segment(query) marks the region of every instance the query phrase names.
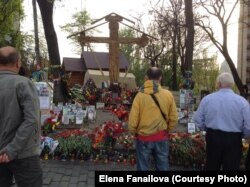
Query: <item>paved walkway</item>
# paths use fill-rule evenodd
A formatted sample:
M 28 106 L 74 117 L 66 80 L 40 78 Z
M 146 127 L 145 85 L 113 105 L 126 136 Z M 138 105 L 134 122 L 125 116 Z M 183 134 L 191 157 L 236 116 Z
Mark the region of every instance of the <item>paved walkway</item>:
M 136 167 L 129 164 L 118 163 L 120 164 L 114 163 L 107 163 L 109 164 L 101 163 L 97 163 L 89 161 L 68 161 L 46 160 L 41 160 L 43 171 L 43 187 L 95 187 L 95 171 L 135 171 Z M 172 167 L 169 169 L 173 171 L 176 170 L 183 170 L 183 168 Z M 17 187 L 17 185 L 13 185 L 12 187 Z
M 135 170 L 135 166 L 132 166 L 128 164 L 124 165 L 123 163 L 118 164 L 116 163 L 107 163 L 109 164 L 101 163 L 96 163 L 89 161 L 62 161 L 50 160 L 44 161 L 46 160 L 41 160 L 43 171 L 43 186 L 46 187 L 94 187 L 95 185 L 95 172 L 96 170 L 115 171 L 130 171 Z M 17 187 L 17 185 L 13 185 L 13 187 Z

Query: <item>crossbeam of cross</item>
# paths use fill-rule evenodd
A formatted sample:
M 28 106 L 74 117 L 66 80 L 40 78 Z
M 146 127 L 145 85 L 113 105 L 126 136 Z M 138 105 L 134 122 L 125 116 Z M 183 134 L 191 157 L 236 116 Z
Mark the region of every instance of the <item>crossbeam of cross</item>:
M 80 33 L 79 41 L 81 45 L 85 45 L 87 43 L 108 43 L 109 45 L 109 73 L 110 83 L 117 83 L 119 78 L 120 65 L 119 58 L 119 52 L 120 54 L 119 48 L 119 44 L 136 44 L 142 47 L 146 46 L 148 42 L 148 35 L 144 33 L 143 33 L 141 37 L 137 38 L 129 37 L 119 37 L 118 33 L 119 29 L 119 22 L 123 21 L 124 20 L 132 22 L 126 18 L 114 13 L 112 13 L 96 21 L 95 22 L 95 23 L 103 19 L 109 23 L 109 28 L 110 32 L 109 33 L 109 37 L 100 37 L 86 36 L 84 31 Z

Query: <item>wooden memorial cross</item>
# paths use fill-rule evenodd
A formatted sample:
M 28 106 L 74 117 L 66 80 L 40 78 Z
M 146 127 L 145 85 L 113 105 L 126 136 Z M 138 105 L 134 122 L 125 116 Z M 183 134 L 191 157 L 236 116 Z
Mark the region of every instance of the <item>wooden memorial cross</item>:
M 124 20 L 134 23 L 134 22 L 117 14 L 113 13 L 112 13 L 108 15 L 102 18 L 101 18 L 91 24 L 94 24 L 98 22 L 103 19 L 109 23 L 109 31 L 110 29 L 109 37 L 95 37 L 85 36 L 85 32 L 84 31 L 80 33 L 80 36 L 79 41 L 81 45 L 85 45 L 85 43 L 108 43 L 109 45 L 109 70 L 110 84 L 118 82 L 119 76 L 120 65 L 119 60 L 119 44 L 137 44 L 142 47 L 146 46 L 148 42 L 148 35 L 144 33 L 142 35 L 140 38 L 123 37 L 119 37 L 118 34 L 119 26 L 119 22 L 123 21 Z

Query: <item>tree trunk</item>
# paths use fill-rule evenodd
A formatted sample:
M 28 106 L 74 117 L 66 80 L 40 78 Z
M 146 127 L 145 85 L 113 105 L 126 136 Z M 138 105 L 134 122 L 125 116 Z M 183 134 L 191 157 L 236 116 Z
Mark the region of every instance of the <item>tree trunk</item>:
M 177 34 L 175 31 L 173 39 L 173 50 L 172 57 L 173 61 L 172 68 L 173 72 L 172 77 L 172 90 L 174 91 L 178 90 L 177 87 L 177 76 L 176 72 L 177 64 L 177 55 L 176 44 Z
M 54 27 L 53 22 L 53 9 L 54 1 L 51 2 L 47 0 L 37 0 L 40 10 L 42 18 L 44 29 L 46 39 L 47 43 L 48 50 L 50 62 L 51 65 L 60 65 L 60 57 L 58 44 L 57 37 Z
M 39 44 L 38 28 L 37 14 L 36 1 L 37 0 L 32 0 L 33 12 L 34 29 L 35 42 L 35 46 L 36 62 L 37 64 L 41 65 L 40 47 Z
M 246 93 L 241 80 L 239 76 L 236 68 L 232 59 L 229 54 L 228 49 L 228 32 L 227 34 L 228 29 L 228 25 L 226 24 L 222 24 L 223 40 L 223 44 L 221 50 L 222 50 L 222 54 L 225 58 L 228 64 L 234 79 L 236 85 L 240 93 L 240 95 L 246 98 L 247 97 L 247 93 Z
M 194 39 L 194 30 L 193 5 L 192 0 L 185 0 L 185 15 L 186 19 L 187 35 L 185 44 L 186 48 L 185 59 L 185 70 L 192 71 L 193 57 Z
M 247 97 L 246 93 L 247 94 L 244 89 L 242 82 L 240 78 L 233 62 L 233 61 L 230 56 L 227 48 L 223 48 L 223 53 L 222 53 L 229 66 L 234 79 L 236 85 L 240 93 L 240 95 L 246 98 Z

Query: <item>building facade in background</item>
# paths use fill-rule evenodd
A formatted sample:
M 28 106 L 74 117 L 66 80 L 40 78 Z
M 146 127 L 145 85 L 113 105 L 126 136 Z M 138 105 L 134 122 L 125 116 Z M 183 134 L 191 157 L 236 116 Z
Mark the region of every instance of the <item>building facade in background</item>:
M 244 85 L 247 85 L 249 91 L 247 92 L 250 92 L 250 1 L 245 1 L 245 3 L 243 3 L 243 0 L 241 0 L 240 6 L 240 10 L 238 39 L 239 40 L 238 45 L 238 52 L 237 69 L 240 77 Z

